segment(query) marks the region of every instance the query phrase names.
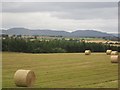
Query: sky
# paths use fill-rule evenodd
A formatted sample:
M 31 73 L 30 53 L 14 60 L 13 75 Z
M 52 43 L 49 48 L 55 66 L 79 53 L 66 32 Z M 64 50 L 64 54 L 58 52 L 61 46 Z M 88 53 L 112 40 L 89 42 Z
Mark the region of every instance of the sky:
M 118 3 L 116 2 L 3 2 L 2 5 L 2 27 L 0 27 L 5 29 L 17 27 L 22 27 L 30 29 L 43 29 L 62 30 L 70 32 L 78 30 L 94 30 L 111 33 L 117 33 L 118 31 Z

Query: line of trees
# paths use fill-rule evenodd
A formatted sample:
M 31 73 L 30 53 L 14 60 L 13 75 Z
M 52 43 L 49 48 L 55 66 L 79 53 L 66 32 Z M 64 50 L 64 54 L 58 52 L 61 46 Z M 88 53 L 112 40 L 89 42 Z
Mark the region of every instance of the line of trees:
M 79 52 L 83 52 L 87 49 L 89 49 L 94 52 L 105 52 L 107 49 L 118 50 L 116 51 L 120 50 L 120 47 L 113 46 L 107 45 L 100 43 L 91 43 L 79 42 L 73 41 L 59 40 L 43 41 L 36 40 L 32 41 L 20 38 L 5 38 L 7 39 L 3 39 L 2 42 L 2 51 L 18 52 L 33 53 L 63 53 L 65 52 L 70 53 Z

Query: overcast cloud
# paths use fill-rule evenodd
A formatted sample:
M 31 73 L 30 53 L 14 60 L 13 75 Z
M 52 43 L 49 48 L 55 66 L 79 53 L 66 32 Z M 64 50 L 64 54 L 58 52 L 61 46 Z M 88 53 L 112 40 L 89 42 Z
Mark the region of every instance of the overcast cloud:
M 84 29 L 92 29 L 100 31 L 109 32 L 117 32 L 118 30 L 118 3 L 116 2 L 83 2 L 55 2 L 41 2 L 37 3 L 31 2 L 14 2 L 8 3 L 10 2 L 4 2 L 2 6 L 2 25 L 3 23 L 2 28 L 24 27 L 26 28 L 35 29 L 50 29 L 59 30 L 72 31 Z

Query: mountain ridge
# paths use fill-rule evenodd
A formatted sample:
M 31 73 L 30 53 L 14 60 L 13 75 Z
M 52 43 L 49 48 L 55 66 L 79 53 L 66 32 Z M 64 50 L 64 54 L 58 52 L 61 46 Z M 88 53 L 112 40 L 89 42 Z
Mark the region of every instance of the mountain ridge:
M 63 31 L 59 31 L 47 29 L 34 29 L 20 28 L 9 28 L 11 29 L 3 30 L 2 28 L 2 32 L 3 34 L 14 35 L 39 35 L 54 36 L 65 36 L 80 37 L 114 37 L 114 35 L 107 33 L 99 31 L 93 30 L 78 30 L 71 32 Z

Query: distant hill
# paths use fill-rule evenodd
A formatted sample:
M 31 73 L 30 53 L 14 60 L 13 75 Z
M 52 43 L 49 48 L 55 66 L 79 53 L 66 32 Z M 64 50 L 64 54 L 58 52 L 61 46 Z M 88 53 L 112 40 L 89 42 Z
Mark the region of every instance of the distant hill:
M 113 33 L 111 34 L 117 37 L 120 37 L 120 32 L 119 34 Z
M 31 31 L 29 29 L 23 28 L 11 28 L 7 30 L 2 30 L 3 35 L 4 34 L 13 35 L 32 35 Z
M 42 35 L 57 36 L 64 36 L 69 37 L 67 36 L 78 37 L 114 37 L 114 35 L 102 32 L 93 30 L 78 30 L 71 32 L 62 31 L 48 30 L 44 29 L 46 30 L 32 30 L 24 28 L 11 28 L 7 30 L 2 30 L 3 35 L 4 34 L 13 35 Z
M 71 33 L 74 37 L 75 36 L 88 37 L 107 37 L 112 36 L 114 35 L 110 34 L 98 31 L 92 30 L 78 30 Z

